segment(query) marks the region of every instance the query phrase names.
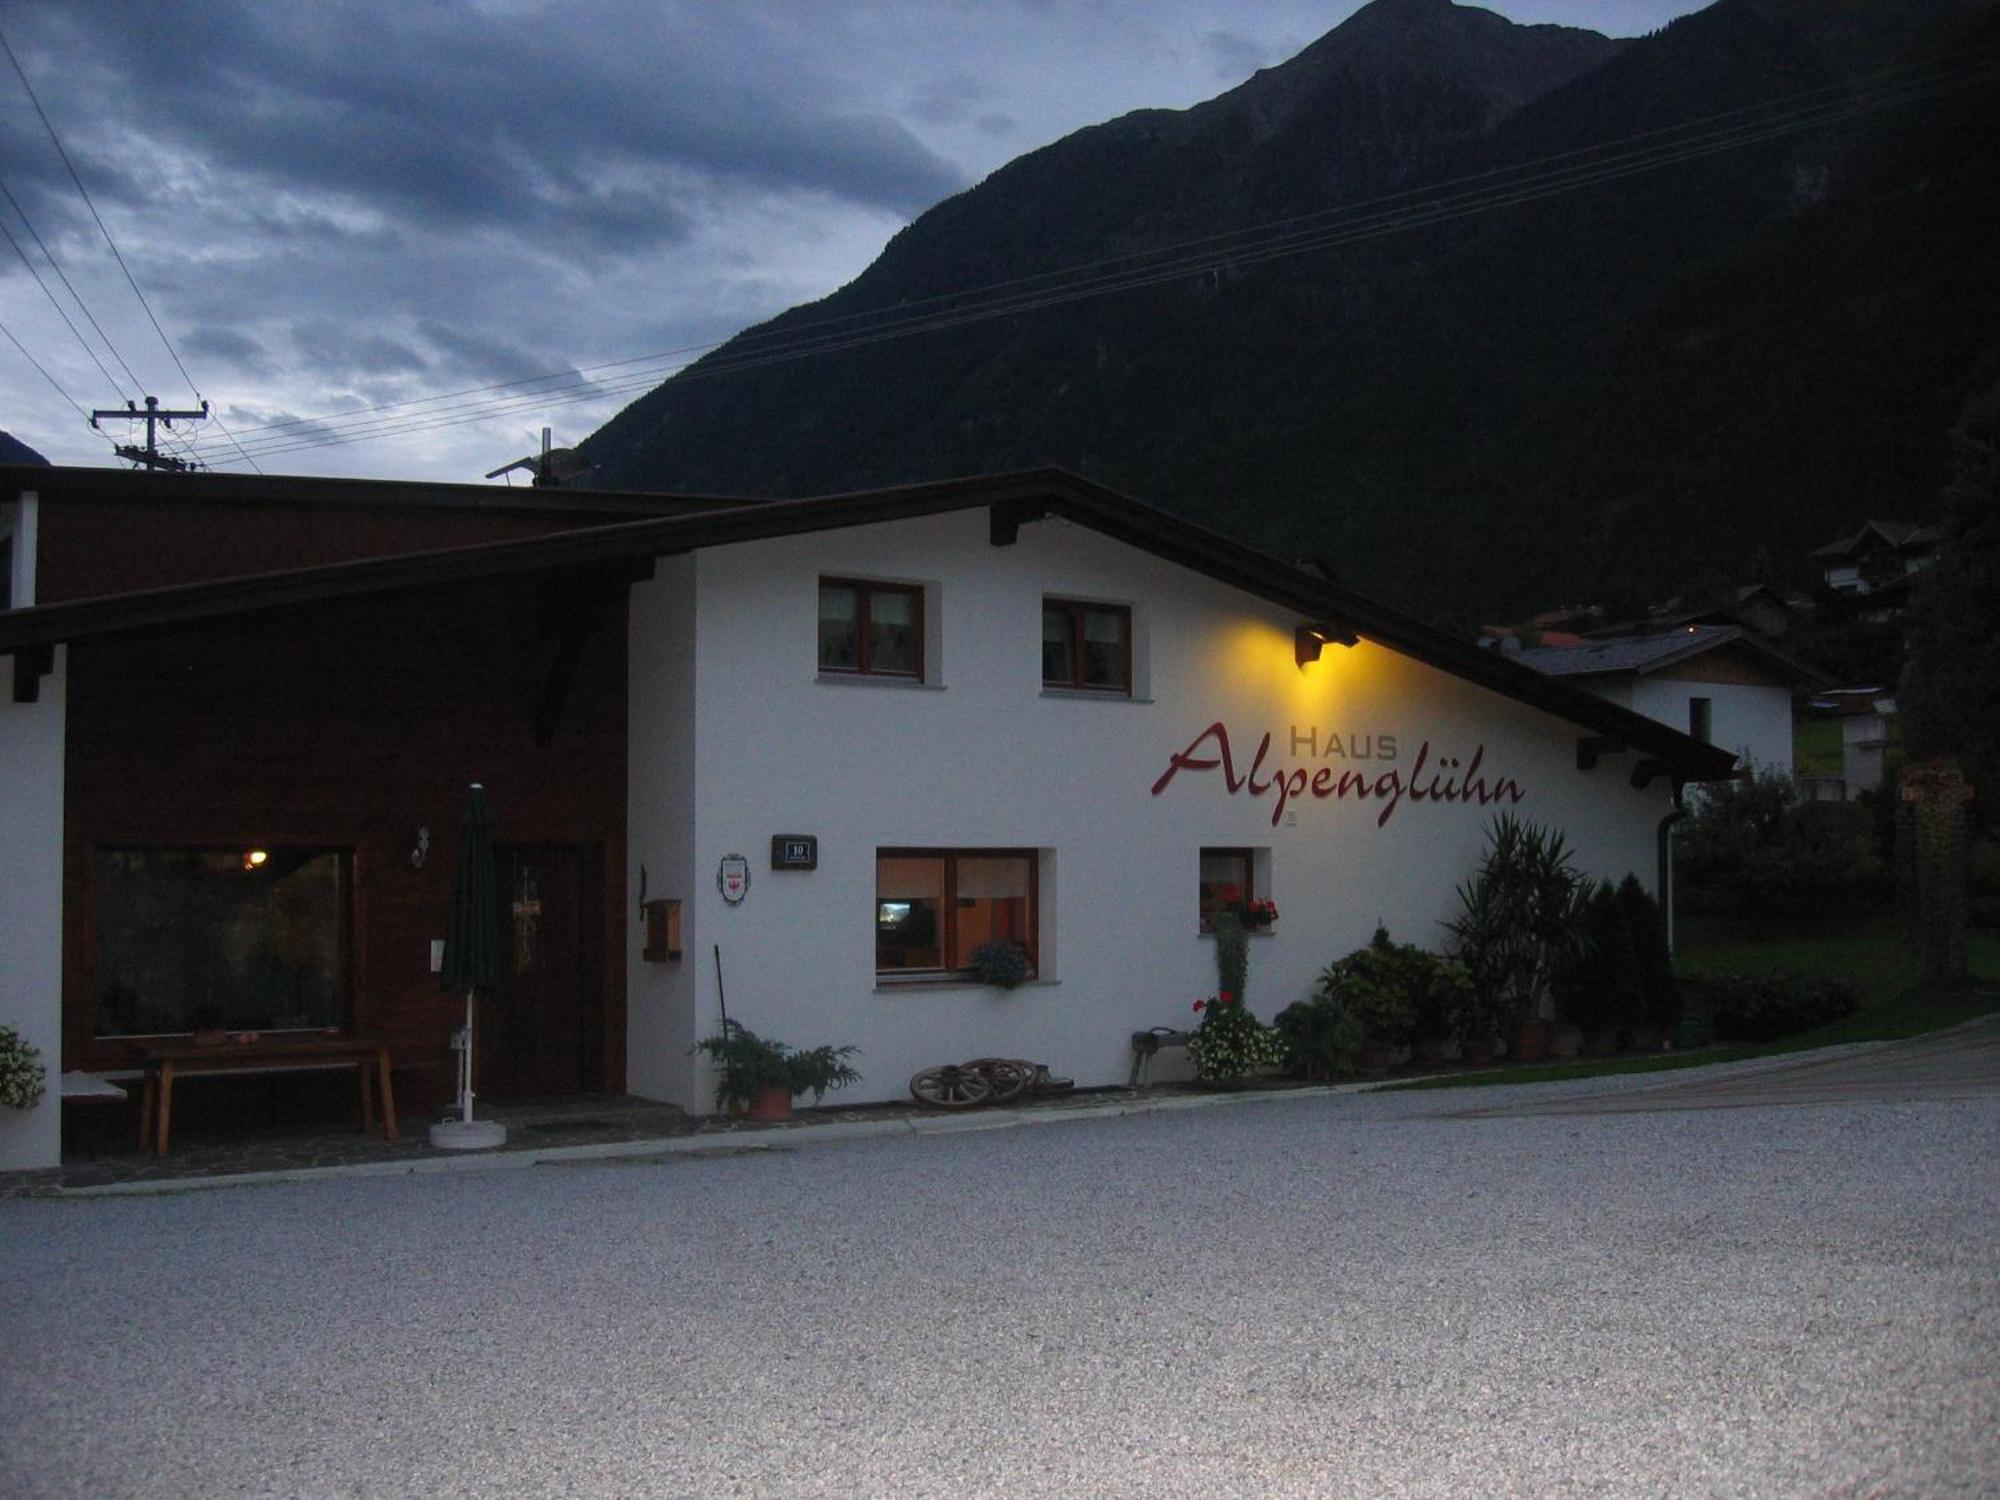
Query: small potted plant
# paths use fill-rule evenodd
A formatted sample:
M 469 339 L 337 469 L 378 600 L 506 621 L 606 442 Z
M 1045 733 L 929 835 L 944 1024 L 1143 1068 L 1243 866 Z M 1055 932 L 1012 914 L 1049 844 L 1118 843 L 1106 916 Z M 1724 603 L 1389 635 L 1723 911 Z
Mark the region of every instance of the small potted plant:
M 971 954 L 971 970 L 979 982 L 1010 990 L 1025 982 L 1030 976 L 1032 971 L 1028 954 L 1022 946 L 1011 941 L 995 940 L 980 944 Z
M 721 1032 L 697 1043 L 694 1050 L 721 1065 L 716 1087 L 717 1109 L 743 1113 L 745 1118 L 762 1121 L 790 1119 L 795 1095 L 811 1091 L 817 1104 L 827 1091 L 860 1081 L 861 1075 L 847 1060 L 859 1050 L 853 1046 L 835 1047 L 827 1045 L 804 1051 L 761 1037 L 735 1021 L 724 1020 Z
M 44 1096 L 46 1085 L 46 1068 L 40 1060 L 39 1050 L 22 1039 L 13 1027 L 0 1024 L 0 1106 L 23 1110 L 33 1108 Z
M 1246 931 L 1269 931 L 1277 921 L 1279 913 L 1275 901 L 1264 898 L 1248 901 L 1239 908 L 1239 918 Z

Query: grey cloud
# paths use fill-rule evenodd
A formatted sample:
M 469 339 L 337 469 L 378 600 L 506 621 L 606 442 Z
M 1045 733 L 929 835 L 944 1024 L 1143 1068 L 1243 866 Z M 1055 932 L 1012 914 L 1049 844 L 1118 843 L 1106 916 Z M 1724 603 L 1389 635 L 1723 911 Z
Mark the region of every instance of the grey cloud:
M 1019 134 L 1021 124 L 1012 116 L 1000 113 L 983 114 L 974 122 L 977 129 L 983 134 L 996 139 Z
M 1212 73 L 1218 80 L 1231 84 L 1241 82 L 1273 59 L 1265 45 L 1243 34 L 1229 31 L 1210 31 L 1202 37 L 1202 46 Z
M 361 379 L 421 372 L 429 369 L 429 363 L 413 349 L 381 334 L 359 331 L 336 319 L 315 318 L 298 321 L 291 327 L 292 342 L 302 358 L 341 377 Z
M 862 204 L 910 215 L 962 186 L 958 174 L 885 114 L 860 109 L 757 23 L 752 6 L 715 5 L 665 12 L 651 5 L 553 9 L 498 21 L 457 3 L 384 3 L 332 7 L 217 5 L 199 30 L 159 25 L 155 8 L 126 0 L 84 7 L 40 7 L 20 26 L 30 67 L 55 81 L 51 59 L 93 55 L 103 62 L 59 79 L 73 115 L 100 104 L 145 121 L 155 148 L 191 150 L 256 184 L 302 185 L 420 221 L 489 227 L 573 250 L 579 243 L 627 251 L 684 237 L 689 222 L 676 203 L 692 181 L 725 181 L 783 191 L 829 192 Z M 120 84 L 115 96 L 99 80 L 108 70 Z
M 987 89 L 970 74 L 956 69 L 942 77 L 926 81 L 913 92 L 908 106 L 911 114 L 928 124 L 950 127 L 964 123 L 988 94 Z
M 180 337 L 179 346 L 184 354 L 195 356 L 213 356 L 256 372 L 268 370 L 271 366 L 268 351 L 256 339 L 232 328 L 206 325 Z

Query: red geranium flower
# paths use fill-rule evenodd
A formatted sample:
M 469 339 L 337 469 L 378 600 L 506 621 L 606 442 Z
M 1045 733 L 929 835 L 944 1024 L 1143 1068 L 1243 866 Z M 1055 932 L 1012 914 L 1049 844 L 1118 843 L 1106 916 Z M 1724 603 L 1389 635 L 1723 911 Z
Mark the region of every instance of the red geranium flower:
M 1217 997 L 1219 1003 L 1223 1005 L 1230 1005 L 1236 1003 L 1236 998 L 1231 992 L 1225 991 L 1220 991 Z
M 1206 1008 L 1207 1001 L 1199 999 L 1193 1003 L 1193 1011 L 1200 1012 Z

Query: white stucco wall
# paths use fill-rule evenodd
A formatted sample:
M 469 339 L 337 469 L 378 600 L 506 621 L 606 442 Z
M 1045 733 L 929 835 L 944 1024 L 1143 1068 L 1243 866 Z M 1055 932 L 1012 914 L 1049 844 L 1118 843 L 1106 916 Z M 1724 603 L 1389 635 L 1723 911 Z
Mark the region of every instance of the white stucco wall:
M 1785 687 L 1699 682 L 1652 677 L 1632 681 L 1629 696 L 1619 701 L 1639 712 L 1687 733 L 1691 698 L 1706 697 L 1711 701 L 1711 744 L 1735 752 L 1746 765 L 1790 775 L 1793 768 L 1792 708 L 1790 691 Z
M 690 948 L 677 982 L 693 979 L 693 1016 L 671 984 L 634 983 L 633 1086 L 706 1109 L 671 1059 L 640 1061 L 662 1034 L 646 1006 L 670 1013 L 673 1051 L 717 1025 L 711 943 L 722 946 L 731 1017 L 792 1044 L 859 1043 L 866 1081 L 843 1098 L 898 1098 L 919 1067 L 988 1053 L 1031 1057 L 1087 1086 L 1124 1080 L 1133 1029 L 1191 1023 L 1193 1000 L 1216 989 L 1212 942 L 1197 933 L 1197 859 L 1203 845 L 1267 848 L 1279 930 L 1253 940 L 1248 1002 L 1265 1019 L 1304 993 L 1325 963 L 1365 941 L 1379 919 L 1400 939 L 1435 946 L 1498 806 L 1406 799 L 1382 823 L 1383 801 L 1295 796 L 1275 827 L 1276 794 L 1227 793 L 1221 771 L 1181 770 L 1157 796 L 1153 785 L 1213 722 L 1226 724 L 1239 775 L 1249 771 L 1264 733 L 1273 735 L 1261 779 L 1281 766 L 1408 774 L 1428 741 L 1422 787 L 1483 749 L 1483 774 L 1520 783 L 1519 815 L 1563 826 L 1588 872 L 1653 880 L 1656 824 L 1670 810 L 1670 787 L 1629 788 L 1630 756 L 1611 757 L 1590 774 L 1574 769 L 1576 727 L 1366 643 L 1301 670 L 1293 661 L 1293 616 L 1066 522 L 1031 523 L 1012 548 L 989 546 L 984 511 L 708 550 L 695 559 L 694 757 Z M 1043 851 L 1042 980 L 1009 994 L 975 985 L 876 983 L 873 942 L 876 849 L 883 846 L 1032 847 Z M 937 682 L 920 687 L 815 680 L 817 579 L 824 573 L 928 581 L 944 653 Z M 1140 702 L 1045 696 L 1039 682 L 1040 607 L 1044 593 L 1131 604 L 1149 681 Z M 634 705 L 675 702 L 685 671 L 643 638 L 665 624 L 654 594 L 686 584 L 663 571 L 634 601 Z M 652 706 L 635 718 L 633 858 L 664 862 L 673 815 L 640 755 Z M 819 869 L 805 874 L 770 870 L 769 841 L 777 833 L 818 835 Z M 740 907 L 725 906 L 714 884 L 718 861 L 735 852 L 749 857 L 754 884 Z
M 61 960 L 66 651 L 57 649 L 53 673 L 41 679 L 38 701 L 29 705 L 12 702 L 12 656 L 0 655 L 0 1022 L 11 1026 L 39 1052 L 49 1080 L 43 1103 L 26 1112 L 0 1108 L 0 1170 L 56 1166 L 60 1159 Z
M 632 589 L 629 615 L 628 820 L 626 898 L 634 919 L 628 924 L 628 1090 L 640 1096 L 692 1104 L 697 1080 L 688 1050 L 696 1036 L 694 986 L 701 951 L 699 904 L 691 900 L 696 873 L 694 834 L 697 787 L 693 726 L 695 683 L 694 621 L 698 598 L 694 560 L 683 557 L 660 559 L 654 578 Z M 638 913 L 643 865 L 646 897 L 681 900 L 683 955 L 678 961 L 646 962 L 641 956 L 646 931 Z

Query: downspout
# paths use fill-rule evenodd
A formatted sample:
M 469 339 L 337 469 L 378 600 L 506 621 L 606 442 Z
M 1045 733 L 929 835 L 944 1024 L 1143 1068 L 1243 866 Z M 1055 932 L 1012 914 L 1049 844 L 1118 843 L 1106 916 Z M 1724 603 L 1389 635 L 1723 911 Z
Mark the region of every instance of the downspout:
M 1656 832 L 1657 856 L 1657 892 L 1664 923 L 1668 950 L 1671 956 L 1675 949 L 1675 921 L 1673 867 L 1673 828 L 1690 815 L 1682 797 L 1685 783 L 1678 775 L 1673 782 L 1673 809 L 1659 821 Z

